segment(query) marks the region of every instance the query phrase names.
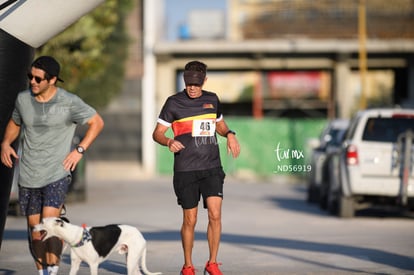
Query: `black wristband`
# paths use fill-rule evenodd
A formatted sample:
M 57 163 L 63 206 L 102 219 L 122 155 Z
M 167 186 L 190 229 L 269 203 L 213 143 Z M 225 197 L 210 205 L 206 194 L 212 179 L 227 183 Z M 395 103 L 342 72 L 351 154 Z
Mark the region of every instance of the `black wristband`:
M 235 134 L 237 133 L 231 130 L 228 130 L 226 134 L 225 135 L 227 138 L 228 134 L 230 134 L 237 135 Z

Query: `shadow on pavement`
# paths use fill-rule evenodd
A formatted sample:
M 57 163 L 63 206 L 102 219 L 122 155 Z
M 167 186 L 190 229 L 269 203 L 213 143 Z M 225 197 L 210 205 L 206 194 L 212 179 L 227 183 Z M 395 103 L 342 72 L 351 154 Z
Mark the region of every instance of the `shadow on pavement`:
M 328 212 L 321 209 L 318 204 L 312 204 L 307 202 L 305 198 L 306 186 L 302 185 L 295 185 L 291 187 L 295 193 L 300 194 L 301 198 L 274 197 L 268 197 L 267 199 L 275 204 L 278 208 L 282 208 L 287 210 L 292 211 L 310 214 L 320 216 L 331 216 Z M 359 210 L 356 211 L 355 216 L 378 218 L 399 218 L 414 219 L 414 212 L 407 211 L 406 209 L 396 207 L 389 207 L 373 206 L 368 208 Z
M 127 274 L 126 262 L 116 261 L 109 258 L 103 262 L 99 265 L 99 269 L 104 269 L 109 272 L 120 274 Z M 70 255 L 64 254 L 61 260 L 63 262 L 70 266 L 71 262 L 70 257 Z M 89 267 L 85 262 L 81 262 L 81 267 L 85 267 L 89 272 Z
M 370 260 L 382 264 L 391 266 L 397 268 L 414 271 L 414 258 L 396 254 L 381 250 L 360 247 L 336 244 L 330 244 L 297 240 L 293 240 L 280 238 L 274 238 L 223 233 L 222 235 L 221 242 L 242 246 L 255 246 L 251 249 L 255 251 L 260 250 L 257 246 L 265 247 L 289 249 L 331 254 L 337 254 L 349 257 L 359 258 L 362 255 L 370 255 Z M 149 241 L 181 241 L 179 231 L 161 231 L 157 232 L 143 232 L 144 237 Z M 204 232 L 196 232 L 195 236 L 196 240 L 206 240 L 206 236 Z M 272 254 L 277 254 L 273 251 L 260 251 Z M 340 268 L 337 266 L 328 266 L 331 268 Z M 347 271 L 358 271 L 351 269 L 344 269 Z M 298 259 L 301 261 L 309 261 L 305 259 Z M 314 264 L 321 265 L 320 261 Z
M 268 200 L 274 203 L 277 208 L 282 208 L 291 211 L 300 212 L 320 216 L 331 216 L 327 211 L 323 211 L 319 206 L 315 204 L 311 204 L 306 201 L 302 199 L 293 198 L 275 197 L 269 197 Z M 414 219 L 414 214 L 406 210 L 395 207 L 381 207 L 377 206 L 355 211 L 355 217 L 378 218 L 395 218 L 410 219 Z
M 17 274 L 16 271 L 8 269 L 4 269 L 0 268 L 0 274 L 5 275 L 13 275 Z
M 15 230 L 5 229 L 3 237 L 3 240 L 16 240 L 18 241 L 27 240 L 28 236 L 27 235 L 27 231 L 25 230 Z

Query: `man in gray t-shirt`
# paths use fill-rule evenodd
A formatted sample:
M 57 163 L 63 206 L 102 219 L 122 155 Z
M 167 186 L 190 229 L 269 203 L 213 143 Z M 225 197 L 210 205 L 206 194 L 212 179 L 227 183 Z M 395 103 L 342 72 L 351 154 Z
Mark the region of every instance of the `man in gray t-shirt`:
M 60 65 L 53 57 L 47 56 L 38 57 L 33 63 L 28 74 L 30 89 L 19 93 L 17 98 L 12 116 L 7 126 L 1 146 L 1 162 L 11 169 L 14 161 L 19 160 L 19 201 L 22 213 L 26 216 L 30 230 L 36 225 L 40 223 L 43 217 L 59 217 L 71 179 L 70 175 L 82 157 L 84 153 L 102 130 L 104 124 L 100 115 L 77 96 L 66 91 L 56 86 L 56 81 L 62 81 L 59 77 Z M 62 249 L 62 241 L 56 238 L 52 238 L 42 242 L 40 232 L 31 232 L 31 247 L 39 274 L 57 274 L 60 254 Z M 87 124 L 88 128 L 85 135 L 76 148 L 72 150 L 71 145 L 76 125 Z M 10 145 L 20 136 L 22 136 L 21 151 L 20 157 Z

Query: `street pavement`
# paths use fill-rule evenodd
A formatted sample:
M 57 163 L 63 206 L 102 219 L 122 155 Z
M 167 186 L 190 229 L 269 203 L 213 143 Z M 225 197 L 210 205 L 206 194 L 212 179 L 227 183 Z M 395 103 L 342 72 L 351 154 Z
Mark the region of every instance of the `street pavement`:
M 391 222 L 380 225 L 387 230 L 382 233 L 395 232 L 401 236 L 386 248 L 376 242 L 385 240 L 383 235 L 374 236 L 370 232 L 355 239 L 353 244 L 347 243 L 346 231 L 350 228 L 359 228 L 361 223 L 368 231 L 379 226 L 371 220 L 343 220 L 332 217 L 305 202 L 305 185 L 288 177 L 276 177 L 271 179 L 243 178 L 228 176 L 225 183 L 223 207 L 223 233 L 218 260 L 224 264 L 220 267 L 225 274 L 414 274 L 413 232 L 414 226 L 413 219 L 403 219 L 398 221 L 398 226 Z M 71 202 L 67 204 L 67 216 L 72 223 L 80 225 L 84 223 L 89 226 L 117 223 L 123 223 L 135 226 L 142 232 L 147 241 L 147 266 L 150 271 L 166 274 L 179 274 L 183 261 L 180 237 L 181 209 L 176 203 L 170 176 L 152 177 L 142 172 L 136 163 L 96 163 L 87 164 L 87 199 L 83 202 Z M 23 217 L 9 216 L 6 223 L 5 233 L 0 253 L 0 274 L 9 275 L 37 274 L 27 246 L 26 222 Z M 205 234 L 207 225 L 206 211 L 200 205 L 193 258 L 198 274 L 203 274 L 203 267 L 208 257 L 208 248 Z M 113 253 L 108 260 L 100 265 L 99 274 L 103 275 L 118 274 L 126 274 L 124 256 Z M 68 274 L 70 268 L 69 247 L 63 255 L 59 274 Z M 83 264 L 78 274 L 89 274 L 88 265 Z M 411 240 L 405 241 L 407 236 L 411 236 Z

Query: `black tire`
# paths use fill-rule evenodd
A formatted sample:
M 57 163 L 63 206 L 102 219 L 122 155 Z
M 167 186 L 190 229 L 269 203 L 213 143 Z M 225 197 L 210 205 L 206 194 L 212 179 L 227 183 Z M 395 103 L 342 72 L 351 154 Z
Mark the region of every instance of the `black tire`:
M 322 210 L 327 210 L 327 196 L 322 194 L 321 195 L 319 201 L 319 205 Z
M 338 200 L 333 194 L 329 193 L 327 201 L 327 211 L 332 215 L 337 215 L 338 213 Z
M 327 210 L 330 214 L 335 215 L 339 214 L 338 213 L 339 205 L 340 190 L 339 192 L 337 185 L 336 187 L 334 183 L 331 179 L 330 181 L 327 197 Z
M 317 188 L 313 185 L 309 185 L 307 191 L 307 202 L 310 203 L 318 203 L 319 199 L 319 189 Z

